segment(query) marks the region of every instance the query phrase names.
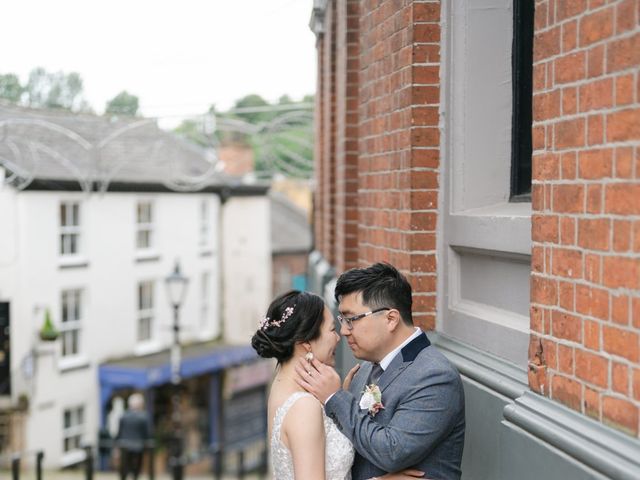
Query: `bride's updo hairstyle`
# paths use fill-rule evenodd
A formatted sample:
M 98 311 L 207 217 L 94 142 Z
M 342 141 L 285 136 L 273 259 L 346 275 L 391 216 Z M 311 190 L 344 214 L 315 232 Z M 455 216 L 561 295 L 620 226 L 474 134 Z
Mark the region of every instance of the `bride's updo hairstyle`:
M 293 355 L 294 347 L 297 343 L 310 341 L 319 337 L 325 308 L 324 301 L 318 296 L 311 293 L 293 290 L 279 296 L 273 300 L 251 341 L 252 346 L 262 358 L 275 358 L 280 365 L 290 359 Z

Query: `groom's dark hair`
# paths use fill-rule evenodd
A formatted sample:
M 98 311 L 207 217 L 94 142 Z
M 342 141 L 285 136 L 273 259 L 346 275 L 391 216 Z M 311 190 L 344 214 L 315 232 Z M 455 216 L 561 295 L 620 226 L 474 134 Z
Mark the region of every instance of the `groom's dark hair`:
M 335 299 L 339 304 L 341 297 L 349 294 L 361 292 L 363 304 L 373 309 L 386 307 L 397 309 L 400 313 L 404 323 L 408 325 L 413 325 L 412 314 L 412 291 L 410 283 L 396 268 L 389 264 L 380 262 L 365 268 L 356 268 L 346 271 L 338 278 L 335 289 Z

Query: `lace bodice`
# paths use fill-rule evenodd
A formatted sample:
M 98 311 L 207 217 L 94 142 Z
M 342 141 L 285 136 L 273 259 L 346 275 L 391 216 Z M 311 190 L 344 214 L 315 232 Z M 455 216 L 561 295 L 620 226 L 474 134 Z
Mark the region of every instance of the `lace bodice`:
M 325 435 L 325 480 L 351 480 L 350 470 L 354 459 L 354 448 L 350 442 L 338 429 L 334 422 L 323 411 Z M 291 395 L 276 411 L 271 434 L 271 453 L 274 477 L 275 480 L 294 480 L 294 470 L 290 451 L 281 440 L 281 426 L 288 411 L 298 399 L 312 394 L 304 392 L 298 392 Z

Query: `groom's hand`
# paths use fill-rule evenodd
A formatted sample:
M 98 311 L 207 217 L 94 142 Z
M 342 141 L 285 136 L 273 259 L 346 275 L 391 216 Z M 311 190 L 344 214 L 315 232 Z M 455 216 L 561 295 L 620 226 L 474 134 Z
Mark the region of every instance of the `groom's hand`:
M 306 359 L 300 358 L 298 363 L 295 367 L 297 375 L 296 382 L 307 391 L 311 393 L 324 405 L 328 398 L 341 389 L 341 381 L 339 375 L 332 367 L 328 366 L 314 358 L 310 363 Z

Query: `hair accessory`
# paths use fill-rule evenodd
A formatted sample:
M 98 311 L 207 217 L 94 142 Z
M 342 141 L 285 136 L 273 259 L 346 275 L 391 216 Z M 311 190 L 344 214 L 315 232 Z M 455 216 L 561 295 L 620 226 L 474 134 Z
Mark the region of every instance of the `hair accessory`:
M 262 319 L 259 326 L 260 330 L 265 330 L 270 327 L 279 327 L 286 322 L 287 319 L 292 315 L 294 311 L 295 305 L 294 306 L 286 307 L 282 316 L 279 320 L 271 319 L 267 316 Z
M 305 354 L 305 357 L 304 357 L 307 362 L 311 363 L 314 358 L 314 356 L 313 352 L 310 351 Z

